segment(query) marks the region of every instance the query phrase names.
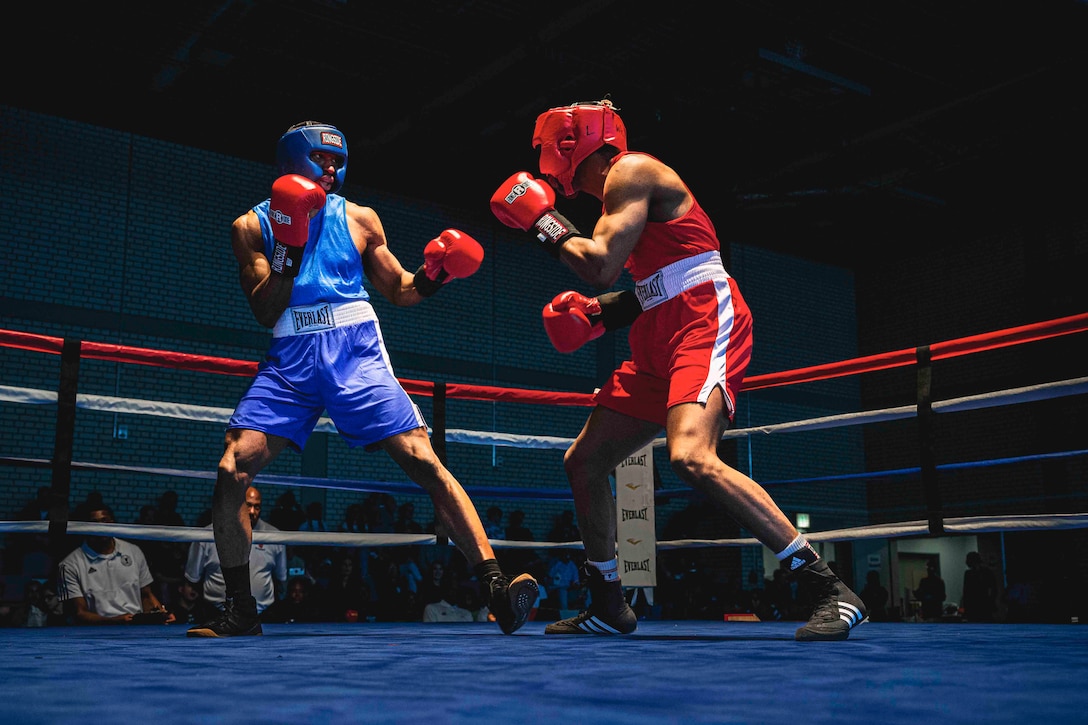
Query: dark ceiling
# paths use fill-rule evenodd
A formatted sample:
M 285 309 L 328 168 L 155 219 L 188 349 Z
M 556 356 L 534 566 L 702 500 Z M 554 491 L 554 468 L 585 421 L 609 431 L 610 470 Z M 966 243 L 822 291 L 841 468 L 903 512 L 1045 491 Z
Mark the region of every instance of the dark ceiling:
M 337 124 L 349 139 L 350 182 L 486 212 L 490 192 L 513 171 L 537 168 L 529 142 L 535 115 L 549 107 L 611 95 L 627 124 L 631 148 L 656 154 L 679 171 L 714 218 L 725 241 L 736 240 L 852 267 L 896 244 L 920 242 L 936 249 L 956 243 L 961 225 L 1006 224 L 1009 218 L 1079 212 L 1085 197 L 1085 130 L 1088 126 L 1088 4 L 1081 0 L 970 0 L 642 2 L 607 0 L 523 4 L 496 0 L 368 2 L 360 0 L 174 0 L 137 3 L 77 3 L 63 9 L 34 9 L 21 43 L 4 43 L 4 103 L 268 163 L 279 135 L 290 124 L 309 117 Z M 576 220 L 594 210 L 581 198 L 568 211 Z

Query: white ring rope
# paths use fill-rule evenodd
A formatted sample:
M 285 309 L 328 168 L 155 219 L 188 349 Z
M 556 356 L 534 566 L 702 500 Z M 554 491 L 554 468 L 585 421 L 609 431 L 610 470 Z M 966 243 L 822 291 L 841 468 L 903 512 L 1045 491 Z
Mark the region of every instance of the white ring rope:
M 374 547 L 437 544 L 438 538 L 431 534 L 357 534 L 325 532 L 257 531 L 252 533 L 254 542 L 268 544 L 311 544 L 353 547 Z M 1071 514 L 1043 514 L 1012 516 L 1005 515 L 949 518 L 943 520 L 945 533 L 978 533 L 1021 530 L 1048 530 L 1088 528 L 1088 513 Z M 127 539 L 182 542 L 215 541 L 210 527 L 160 526 L 147 526 L 135 524 L 108 524 L 78 521 L 69 521 L 66 532 L 73 535 L 104 534 Z M 929 535 L 928 522 L 912 521 L 805 533 L 810 541 L 827 542 Z M 756 538 L 730 539 L 685 539 L 656 542 L 659 550 L 700 547 L 741 546 L 761 545 Z M 582 549 L 582 542 L 543 542 L 500 540 L 490 541 L 495 548 L 521 548 L 544 549 L 565 548 Z M 0 533 L 48 533 L 49 521 L 0 521 Z
M 932 411 L 941 413 L 957 412 L 1030 402 L 1088 393 L 1088 376 L 1066 380 L 932 402 Z M 148 415 L 195 421 L 227 423 L 234 410 L 226 408 L 85 394 L 77 394 L 76 408 L 109 412 Z M 917 415 L 915 404 L 871 411 L 865 411 L 726 431 L 722 438 L 739 438 L 756 434 L 768 435 L 776 433 L 818 430 L 901 419 Z M 445 436 L 447 442 L 475 445 L 493 445 L 516 448 L 565 450 L 573 442 L 574 438 L 447 429 Z M 57 392 L 52 391 L 0 385 L 0 402 L 35 404 L 57 404 Z M 335 426 L 329 418 L 322 417 L 315 430 L 335 434 Z M 654 441 L 654 447 L 661 447 L 666 443 L 663 437 Z

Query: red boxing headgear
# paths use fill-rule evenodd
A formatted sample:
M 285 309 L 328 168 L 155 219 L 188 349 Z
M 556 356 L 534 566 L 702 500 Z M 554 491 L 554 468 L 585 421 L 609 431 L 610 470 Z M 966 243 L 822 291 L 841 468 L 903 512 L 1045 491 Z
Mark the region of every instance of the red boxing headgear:
M 607 144 L 621 151 L 627 151 L 626 130 L 611 101 L 603 100 L 596 102 L 582 102 L 563 107 L 552 108 L 538 116 L 533 133 L 533 147 L 540 149 L 540 174 L 556 179 L 560 184 L 566 197 L 573 197 L 576 193 L 572 186 L 575 173 L 579 164 L 594 152 Z

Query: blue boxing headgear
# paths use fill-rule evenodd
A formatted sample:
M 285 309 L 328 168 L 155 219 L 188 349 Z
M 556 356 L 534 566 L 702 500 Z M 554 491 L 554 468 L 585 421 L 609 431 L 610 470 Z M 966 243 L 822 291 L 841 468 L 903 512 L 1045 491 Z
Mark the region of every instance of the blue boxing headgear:
M 315 121 L 307 121 L 291 127 L 278 141 L 276 157 L 277 175 L 296 174 L 317 182 L 326 171 L 311 160 L 309 155 L 317 151 L 343 156 L 343 163 L 337 170 L 335 176 L 336 180 L 329 193 L 335 193 L 342 187 L 346 175 L 348 156 L 348 150 L 344 136 L 335 126 Z

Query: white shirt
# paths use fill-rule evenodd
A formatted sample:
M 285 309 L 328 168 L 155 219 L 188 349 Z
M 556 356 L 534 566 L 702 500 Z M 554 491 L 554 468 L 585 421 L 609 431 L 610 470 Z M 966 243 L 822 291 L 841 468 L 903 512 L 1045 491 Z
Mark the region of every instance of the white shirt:
M 286 546 L 277 544 L 263 544 L 253 543 L 249 563 L 251 582 L 251 591 L 257 603 L 257 612 L 262 612 L 275 601 L 275 591 L 274 580 L 285 584 L 287 576 Z M 206 600 L 221 608 L 225 600 L 225 583 L 218 554 L 214 542 L 193 542 L 190 547 L 184 574 L 187 580 L 196 583 L 203 581 L 203 592 Z M 259 518 L 253 531 L 279 531 L 279 529 Z
M 452 604 L 443 599 L 437 602 L 428 603 L 425 607 L 423 612 L 422 621 L 427 623 L 446 622 L 471 622 L 476 621 L 472 612 Z
M 59 564 L 59 597 L 62 601 L 81 597 L 85 599 L 89 610 L 105 617 L 114 617 L 125 614 L 134 614 L 143 611 L 141 588 L 151 584 L 153 579 L 143 553 L 139 547 L 129 542 L 114 538 L 114 551 L 110 554 L 100 554 L 85 543 L 65 557 Z

